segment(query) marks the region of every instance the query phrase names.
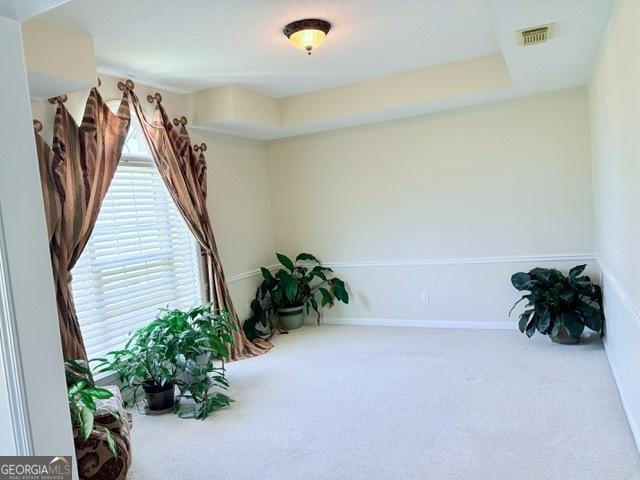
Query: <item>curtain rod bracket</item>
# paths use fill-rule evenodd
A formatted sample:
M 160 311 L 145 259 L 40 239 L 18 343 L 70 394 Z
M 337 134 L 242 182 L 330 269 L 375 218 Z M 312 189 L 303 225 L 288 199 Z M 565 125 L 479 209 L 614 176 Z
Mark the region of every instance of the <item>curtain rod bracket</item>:
M 127 81 L 119 81 L 117 85 L 119 90 L 124 92 L 125 90 L 129 90 L 129 91 L 133 90 L 135 86 L 133 81 L 129 79 L 125 80 Z
M 62 95 L 55 97 L 50 98 L 49 97 L 48 102 L 53 105 L 57 103 L 65 103 L 68 99 L 67 95 L 65 94 L 66 95 Z
M 43 125 L 41 121 L 37 119 L 33 119 L 33 127 L 34 131 L 38 133 L 42 131 L 43 127 Z
M 174 118 L 173 121 L 173 123 L 176 127 L 180 125 L 185 126 L 187 125 L 188 121 L 186 117 L 185 116 L 181 116 L 178 120 L 178 118 Z
M 157 101 L 159 104 L 162 100 L 162 97 L 160 93 L 157 92 L 152 95 L 147 95 L 147 101 L 150 103 L 154 103 L 152 102 Z

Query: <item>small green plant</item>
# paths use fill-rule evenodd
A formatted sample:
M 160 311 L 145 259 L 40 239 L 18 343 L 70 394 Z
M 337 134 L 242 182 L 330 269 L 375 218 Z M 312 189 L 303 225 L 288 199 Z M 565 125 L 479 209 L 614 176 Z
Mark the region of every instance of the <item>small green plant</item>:
M 526 308 L 520 316 L 519 329 L 529 337 L 533 336 L 536 330 L 542 334 L 550 335 L 553 340 L 564 337 L 577 342 L 585 327 L 597 332 L 601 332 L 604 319 L 602 307 L 602 296 L 600 287 L 592 283 L 589 277 L 581 274 L 587 265 L 573 267 L 566 276 L 556 269 L 535 268 L 526 273 L 520 272 L 513 275 L 511 279 L 512 285 L 519 291 L 529 292 L 516 302 L 512 308 L 510 314 L 519 302 L 527 300 Z
M 116 373 L 122 385 L 122 391 L 125 398 L 130 394 L 130 400 L 125 400 L 125 406 L 138 403 L 140 399 L 140 391 L 143 385 L 163 386 L 172 383 L 178 371 L 171 355 L 175 348 L 175 335 L 165 336 L 166 326 L 159 318 L 146 326 L 134 331 L 123 348 L 109 352 L 106 357 L 91 360 L 95 365 L 95 372 L 100 373 Z
M 275 327 L 273 320 L 273 316 L 277 309 L 304 306 L 308 314 L 312 309 L 317 315 L 317 320 L 319 324 L 322 309 L 327 306 L 332 307 L 337 300 L 346 304 L 350 301 L 344 281 L 333 276 L 333 269 L 323 266 L 315 256 L 308 253 L 301 253 L 296 257 L 295 262 L 285 255 L 276 252 L 276 256 L 282 267 L 273 274 L 265 267 L 261 268 L 263 279 L 251 304 L 252 317 L 247 320 L 244 325 L 245 332 L 250 339 L 272 332 Z
M 105 358 L 95 359 L 97 371 L 103 373 L 117 373 L 125 391 L 131 391 L 132 403 L 138 404 L 140 389 L 150 385 L 156 386 L 175 385 L 179 392 L 179 397 L 193 400 L 192 412 L 179 411 L 180 416 L 203 419 L 215 409 L 229 405 L 232 400 L 223 393 L 211 391 L 215 387 L 225 389 L 229 386 L 225 374 L 224 361 L 229 355 L 229 346 L 233 344 L 233 334 L 235 327 L 228 312 L 214 312 L 210 305 L 201 305 L 187 311 L 166 309 L 151 323 L 133 332 L 124 348 L 109 353 Z
M 76 361 L 65 360 L 65 372 L 69 406 L 74 432 L 86 441 L 94 430 L 104 433 L 109 450 L 113 456 L 117 455 L 115 442 L 110 431 L 104 426 L 95 424 L 94 417 L 97 410 L 96 400 L 108 399 L 114 396 L 109 390 L 97 387 L 94 382 L 90 369 Z M 120 419 L 118 412 L 109 411 L 115 418 Z
M 229 355 L 229 346 L 233 344 L 233 334 L 236 328 L 228 312 L 213 313 L 204 305 L 185 312 L 178 310 L 165 311 L 165 315 L 184 328 L 176 347 L 175 361 L 179 372 L 175 380 L 180 393 L 180 397 L 193 400 L 193 408 L 180 411 L 179 415 L 183 418 L 205 419 L 211 412 L 230 405 L 233 400 L 221 391 L 213 391 L 214 388 L 225 389 L 229 387 L 224 364 Z

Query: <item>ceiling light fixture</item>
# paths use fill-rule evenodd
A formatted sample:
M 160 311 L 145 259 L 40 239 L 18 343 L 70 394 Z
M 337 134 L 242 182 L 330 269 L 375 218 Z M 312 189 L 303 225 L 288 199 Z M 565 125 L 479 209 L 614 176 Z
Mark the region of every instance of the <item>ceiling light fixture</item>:
M 290 23 L 284 27 L 283 32 L 296 47 L 307 51 L 310 56 L 312 49 L 318 47 L 324 40 L 331 27 L 330 23 L 326 21 L 318 19 L 304 19 Z

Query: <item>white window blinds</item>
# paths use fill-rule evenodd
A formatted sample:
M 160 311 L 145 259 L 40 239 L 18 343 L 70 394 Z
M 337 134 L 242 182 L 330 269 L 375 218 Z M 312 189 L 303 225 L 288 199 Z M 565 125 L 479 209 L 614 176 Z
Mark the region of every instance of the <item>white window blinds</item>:
M 102 206 L 92 235 L 81 257 L 73 270 L 72 288 L 78 317 L 89 359 L 103 356 L 109 351 L 119 348 L 126 342 L 129 332 L 153 320 L 161 307 L 188 308 L 201 302 L 198 254 L 196 242 L 170 196 L 157 169 L 149 157 L 140 155 L 139 132 L 132 123 L 132 131 L 127 141 L 124 154 Z

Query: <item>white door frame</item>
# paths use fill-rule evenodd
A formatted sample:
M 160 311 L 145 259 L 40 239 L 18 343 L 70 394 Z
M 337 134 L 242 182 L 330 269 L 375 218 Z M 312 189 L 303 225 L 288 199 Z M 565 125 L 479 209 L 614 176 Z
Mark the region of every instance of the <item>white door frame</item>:
M 17 455 L 33 455 L 33 449 L 28 412 L 25 397 L 24 381 L 21 358 L 19 354 L 19 349 L 13 304 L 13 299 L 9 282 L 9 273 L 6 253 L 4 231 L 2 221 L 2 213 L 0 209 L 0 367 L 4 372 L 0 371 L 0 375 L 5 375 L 12 424 L 13 436 Z

